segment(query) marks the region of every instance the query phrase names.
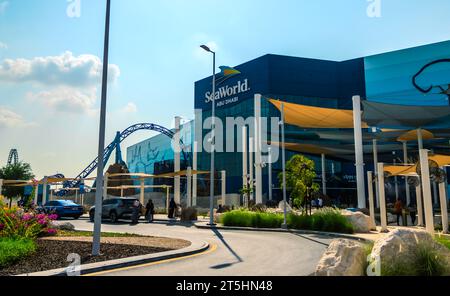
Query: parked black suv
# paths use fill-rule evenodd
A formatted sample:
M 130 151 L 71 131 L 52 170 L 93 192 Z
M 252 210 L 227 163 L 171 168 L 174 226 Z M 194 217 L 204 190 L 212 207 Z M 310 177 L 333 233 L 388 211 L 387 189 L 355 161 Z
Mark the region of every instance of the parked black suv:
M 112 199 L 107 199 L 103 201 L 102 206 L 102 219 L 109 219 L 111 223 L 116 223 L 120 219 L 131 219 L 132 214 L 133 210 L 133 203 L 138 199 L 132 198 L 110 198 Z M 90 222 L 93 222 L 95 214 L 95 205 L 89 211 Z

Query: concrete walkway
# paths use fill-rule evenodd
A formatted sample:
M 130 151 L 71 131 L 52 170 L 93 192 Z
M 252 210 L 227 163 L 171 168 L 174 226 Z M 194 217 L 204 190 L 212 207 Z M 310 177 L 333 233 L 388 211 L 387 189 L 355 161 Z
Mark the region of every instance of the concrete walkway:
M 315 268 L 323 253 L 333 239 L 327 236 L 314 234 L 277 233 L 260 231 L 256 232 L 228 230 L 206 229 L 198 229 L 191 223 L 180 224 L 179 222 L 169 221 L 163 216 L 156 216 L 157 221 L 151 224 L 143 223 L 131 227 L 127 222 L 112 225 L 106 223 L 102 225 L 102 232 L 109 232 L 132 233 L 153 236 L 179 238 L 189 240 L 193 238 L 207 242 L 212 246 L 212 250 L 206 254 L 187 259 L 175 260 L 156 265 L 135 268 L 121 269 L 115 271 L 102 273 L 97 275 L 124 275 L 128 276 L 139 275 L 149 276 L 160 275 L 221 276 L 301 276 L 309 275 L 314 272 Z M 70 221 L 79 230 L 91 231 L 94 225 L 86 219 L 81 219 L 77 221 Z

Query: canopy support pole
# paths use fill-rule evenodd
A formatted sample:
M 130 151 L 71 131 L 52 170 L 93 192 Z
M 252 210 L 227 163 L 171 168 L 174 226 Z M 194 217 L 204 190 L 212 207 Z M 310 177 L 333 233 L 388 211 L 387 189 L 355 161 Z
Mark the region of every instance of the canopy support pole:
M 353 96 L 353 105 L 354 123 L 355 145 L 356 172 L 357 182 L 358 204 L 358 208 L 366 208 L 365 187 L 364 167 L 363 150 L 362 127 L 361 112 L 361 100 L 360 96 Z
M 145 180 L 142 178 L 140 181 L 140 202 L 143 206 L 145 202 Z
M 2 195 L 3 184 L 4 180 L 2 179 L 0 179 L 0 195 Z
M 224 170 L 222 171 L 221 172 L 221 193 L 222 205 L 226 205 L 226 171 Z
M 78 189 L 75 189 L 75 204 L 77 202 L 78 198 Z M 53 195 L 51 190 L 50 195 L 51 193 L 50 200 L 54 199 L 53 198 Z
M 176 118 L 175 116 L 175 134 L 173 138 L 174 144 L 174 172 L 177 173 L 180 171 L 181 164 L 180 157 L 180 149 L 181 151 L 180 142 L 180 132 L 181 118 L 177 116 Z M 181 204 L 181 197 L 180 188 L 181 184 L 180 180 L 180 176 L 175 176 L 174 179 L 174 199 L 177 204 Z
M 248 142 L 247 144 L 248 138 L 247 131 L 247 127 L 244 125 L 242 129 L 242 138 L 243 136 L 242 142 L 243 148 L 242 146 L 242 151 L 243 159 L 242 157 L 243 169 L 242 173 L 243 187 L 241 188 L 245 188 L 248 184 L 248 179 L 249 175 L 248 168 L 248 153 L 247 148 Z M 244 195 L 243 204 L 245 206 L 249 206 L 245 203 L 247 203 L 247 199 Z
M 395 191 L 396 201 L 399 200 L 399 194 L 398 179 L 397 174 L 395 177 L 394 175 Z M 393 161 L 394 166 L 398 165 L 397 164 L 397 162 L 395 158 Z
M 170 191 L 170 187 L 168 186 L 166 186 L 166 210 L 168 214 L 169 208 L 169 203 Z
M 48 181 L 48 177 L 44 177 L 43 192 L 42 203 L 42 205 L 43 207 L 46 203 L 47 199 L 47 189 Z
M 378 165 L 378 144 L 377 139 L 373 139 L 373 152 L 374 166 L 374 170 L 376 176 L 378 172 L 377 163 Z M 378 179 L 375 179 L 375 190 L 376 200 L 375 207 L 379 207 L 380 203 L 379 196 Z
M 419 180 L 419 184 L 416 188 L 416 197 L 417 203 L 416 201 L 418 220 L 418 226 L 423 227 L 424 225 L 423 216 L 424 218 L 423 212 L 422 193 L 422 189 L 420 183 L 420 177 Z
M 268 175 L 269 185 L 268 192 L 269 200 L 272 201 L 273 199 L 273 190 L 272 173 L 272 154 L 271 147 L 269 147 L 268 150 Z
M 280 121 L 281 126 L 282 146 L 282 166 L 283 180 L 282 184 L 283 196 L 283 203 L 284 221 L 282 225 L 282 229 L 287 229 L 288 225 L 287 224 L 287 201 L 286 170 L 286 155 L 285 150 L 286 152 L 285 145 L 285 120 L 284 103 L 282 103 L 281 108 L 281 123 Z
M 327 194 L 326 176 L 326 155 L 324 154 L 321 155 L 322 159 L 321 163 L 322 165 L 322 181 L 323 195 L 326 196 Z
M 373 180 L 373 173 L 372 171 L 368 171 L 367 175 L 368 181 L 368 188 L 369 202 L 369 206 L 370 218 L 373 224 L 376 228 L 375 211 L 374 203 Z
M 408 183 L 408 176 L 405 176 L 405 182 L 406 198 L 406 202 L 407 206 L 409 206 L 411 202 L 410 189 L 410 187 Z M 402 142 L 403 146 L 403 154 L 404 164 L 407 165 L 408 163 L 408 153 L 407 142 L 405 141 Z
M 194 174 L 192 177 L 192 206 L 195 207 L 197 206 L 197 194 L 198 178 L 197 174 Z M 198 170 L 197 160 L 198 142 L 195 141 L 193 145 L 193 170 L 196 171 Z
M 424 148 L 423 139 L 422 130 L 420 127 L 417 131 L 418 141 L 419 150 L 425 149 Z
M 443 231 L 444 233 L 448 233 L 449 229 L 449 224 L 447 204 L 447 185 L 445 181 L 441 183 L 439 183 L 440 201 L 441 211 L 442 221 Z M 444 168 L 440 168 L 445 170 L 445 166 Z
M 34 205 L 36 205 L 37 207 L 38 203 L 38 198 L 39 184 L 37 184 L 35 185 L 34 200 Z
M 193 168 L 189 167 L 187 169 L 187 207 L 192 207 L 192 169 Z
M 433 207 L 432 203 L 431 188 L 429 168 L 428 155 L 428 150 L 422 149 L 420 151 L 420 162 L 422 182 L 423 198 L 424 203 L 425 219 L 425 224 L 426 230 L 433 235 L 435 231 L 434 226 Z
M 262 195 L 262 141 L 261 106 L 261 94 L 255 94 L 254 99 L 255 127 L 254 132 L 255 130 L 255 194 L 256 204 L 263 204 Z
M 249 178 L 250 188 L 254 188 L 254 159 L 253 161 L 254 154 L 253 156 L 254 148 L 254 141 L 253 137 L 250 137 L 249 140 L 249 170 L 250 180 Z M 253 190 L 250 195 L 251 196 L 250 200 L 254 200 L 254 195 Z
M 381 232 L 388 232 L 387 225 L 387 217 L 386 206 L 385 191 L 384 164 L 382 163 L 378 163 L 378 182 L 380 202 L 381 228 Z
M 439 202 L 438 185 L 436 182 L 432 182 L 433 184 L 432 183 L 433 191 L 433 206 L 437 206 Z

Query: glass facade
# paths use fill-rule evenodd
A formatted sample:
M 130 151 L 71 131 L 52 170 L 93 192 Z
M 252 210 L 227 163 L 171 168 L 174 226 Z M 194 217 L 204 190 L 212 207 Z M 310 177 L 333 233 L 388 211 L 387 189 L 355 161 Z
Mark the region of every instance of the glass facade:
M 450 47 L 450 41 L 400 51 L 346 61 L 338 62 L 273 55 L 266 55 L 235 67 L 241 73 L 216 86 L 216 115 L 223 123 L 223 139 L 224 147 L 233 133 L 238 136 L 232 140 L 233 152 L 217 151 L 215 164 L 218 178 L 220 171 L 225 170 L 227 174 L 227 193 L 238 193 L 242 186 L 242 146 L 239 136 L 241 132 L 236 126 L 233 130 L 225 129 L 227 118 L 235 118 L 241 117 L 245 120 L 254 116 L 254 94 L 262 94 L 262 118 L 280 117 L 280 113 L 266 98 L 271 98 L 293 103 L 320 107 L 352 110 L 352 96 L 359 95 L 364 99 L 396 104 L 448 104 L 448 97 L 434 93 L 426 94 L 420 93 L 411 82 L 413 77 L 425 64 L 444 58 Z M 129 148 L 127 157 L 130 171 L 150 173 L 173 171 L 173 152 L 170 145 L 170 140 L 162 136 L 157 136 Z M 210 131 L 206 125 L 203 129 L 204 121 L 211 116 L 211 86 L 212 76 L 195 82 L 194 108 L 197 114 L 202 113 L 190 125 L 190 133 L 183 138 L 191 149 L 194 140 L 201 144 L 206 142 L 206 136 Z M 334 187 L 349 188 L 345 195 L 351 200 L 356 193 L 354 160 L 352 155 L 341 157 L 327 156 L 326 169 L 328 188 L 332 196 Z M 286 125 L 286 143 L 305 143 L 340 147 L 344 142 L 348 149 L 353 149 L 347 137 L 346 142 L 338 139 L 308 138 L 313 130 Z M 446 86 L 449 82 L 450 63 L 443 63 L 427 70 L 417 81 L 423 87 L 442 85 Z M 281 199 L 281 192 L 277 176 L 281 170 L 281 159 L 273 164 L 273 176 L 274 198 Z M 210 170 L 210 153 L 204 150 L 198 153 L 198 170 Z M 321 184 L 321 155 L 306 155 L 316 162 L 317 182 Z M 263 169 L 263 194 L 265 199 L 269 190 L 268 177 L 268 167 Z M 207 177 L 203 177 L 199 190 L 205 195 L 209 194 Z M 268 127 L 267 141 L 276 139 Z M 288 160 L 297 152 L 286 151 Z M 373 169 L 371 163 L 367 161 L 366 169 Z M 216 187 L 219 191 L 220 183 Z

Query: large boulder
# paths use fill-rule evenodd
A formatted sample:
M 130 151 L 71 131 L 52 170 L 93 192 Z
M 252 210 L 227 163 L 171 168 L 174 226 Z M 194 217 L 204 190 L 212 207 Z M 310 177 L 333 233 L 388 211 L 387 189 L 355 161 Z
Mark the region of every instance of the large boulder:
M 197 210 L 194 208 L 190 207 L 188 208 L 183 208 L 181 212 L 181 221 L 197 221 L 198 217 L 197 216 Z
M 352 225 L 354 229 L 355 233 L 368 233 L 372 230 L 376 230 L 376 225 L 375 225 L 370 217 L 366 215 L 361 212 L 354 212 L 346 210 L 343 210 L 341 213 Z
M 356 241 L 345 239 L 339 239 L 332 242 L 322 257 L 315 271 L 315 276 L 365 276 L 366 257 L 366 253 L 362 244 Z
M 50 229 L 51 228 L 63 231 L 75 231 L 75 227 L 72 223 L 63 221 L 52 221 L 50 225 Z
M 450 266 L 450 250 L 444 246 L 436 242 L 430 234 L 423 230 L 409 229 L 403 228 L 401 229 L 395 229 L 382 238 L 377 240 L 372 250 L 370 257 L 370 261 L 375 262 L 380 262 L 381 269 L 384 266 L 389 266 L 394 262 L 402 262 L 408 265 L 414 260 L 414 255 L 419 243 L 435 250 L 440 257 L 447 261 L 447 265 Z

